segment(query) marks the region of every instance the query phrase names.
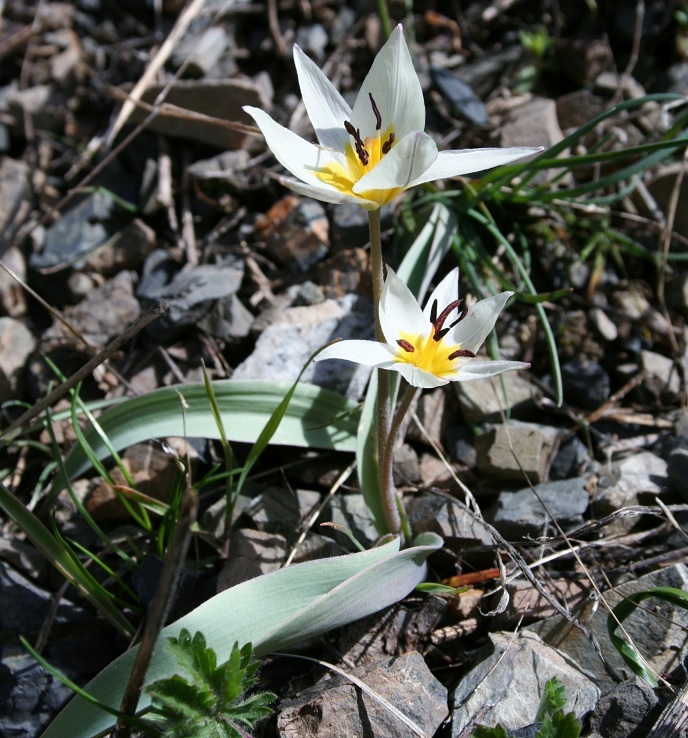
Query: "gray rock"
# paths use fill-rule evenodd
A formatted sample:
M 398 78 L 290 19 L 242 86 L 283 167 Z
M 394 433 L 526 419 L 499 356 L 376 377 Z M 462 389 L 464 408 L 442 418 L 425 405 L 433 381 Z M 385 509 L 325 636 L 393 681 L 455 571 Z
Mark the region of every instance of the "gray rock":
M 314 58 L 316 62 L 321 62 L 324 57 L 326 47 L 329 41 L 329 36 L 323 25 L 319 23 L 311 24 L 299 24 L 298 28 L 296 41 L 301 48 L 310 56 Z
M 30 266 L 37 270 L 59 268 L 65 268 L 71 265 L 80 265 L 89 254 L 115 236 L 125 224 L 125 211 L 116 203 L 112 197 L 102 192 L 95 192 L 67 211 L 59 221 L 46 230 L 42 252 L 30 255 Z
M 499 422 L 503 410 L 510 409 L 512 414 L 522 414 L 534 408 L 536 401 L 540 399 L 542 395 L 540 390 L 517 372 L 510 372 L 499 377 L 473 382 L 458 382 L 453 384 L 464 418 L 469 424 L 476 425 Z M 505 390 L 503 392 L 501 380 L 504 381 Z
M 27 361 L 35 349 L 37 342 L 31 331 L 20 321 L 10 317 L 0 317 L 0 371 L 4 376 L 6 383 L 5 392 L 0 386 L 0 402 L 5 402 L 13 396 L 21 395 L 24 385 L 25 373 L 24 369 Z
M 259 530 L 274 533 L 279 533 L 288 537 L 293 536 L 302 520 L 306 519 L 320 502 L 321 498 L 320 493 L 304 490 L 290 490 L 285 487 L 269 487 L 254 497 L 245 508 L 245 512 Z
M 12 159 L 8 157 L 1 157 L 0 162 L 0 235 L 7 236 L 8 228 L 16 216 L 21 206 L 29 201 L 31 192 L 30 168 L 26 162 Z
M 246 337 L 250 332 L 254 318 L 252 314 L 243 304 L 236 295 L 231 295 L 215 301 L 209 312 L 198 323 L 199 327 L 210 335 L 227 341 Z
M 453 114 L 458 115 L 473 123 L 483 126 L 489 124 L 489 118 L 483 101 L 476 95 L 471 86 L 447 69 L 435 66 L 431 66 L 430 70 L 434 83 L 450 105 Z
M 394 482 L 397 487 L 404 486 L 411 484 L 417 484 L 421 481 L 418 455 L 410 445 L 404 443 L 396 447 L 394 455 L 394 465 L 393 474 Z
M 608 399 L 610 394 L 610 377 L 606 370 L 596 362 L 575 360 L 561 365 L 561 371 L 564 399 L 569 403 L 577 407 L 585 409 L 596 409 Z
M 533 483 L 547 481 L 551 464 L 558 447 L 559 429 L 548 426 L 514 421 L 504 425 L 493 426 L 477 437 L 475 443 L 479 472 L 493 479 L 523 481 L 524 472 Z
M 452 738 L 456 738 L 468 727 L 477 724 L 493 726 L 500 722 L 507 730 L 515 730 L 532 723 L 535 718 L 545 683 L 555 675 L 564 685 L 568 699 L 566 710 L 573 711 L 580 720 L 593 709 L 599 696 L 599 689 L 566 655 L 542 642 L 539 637 L 529 631 L 522 631 L 517 634 L 505 633 L 491 633 L 492 652 L 463 677 L 453 694 Z
M 257 530 L 242 528 L 232 531 L 228 560 L 218 576 L 217 591 L 222 591 L 242 582 L 276 570 L 283 566 L 286 556 L 286 539 L 281 535 Z
M 435 532 L 452 545 L 477 545 L 482 544 L 489 545 L 493 542 L 492 537 L 486 527 L 478 522 L 457 499 L 449 495 L 436 493 L 430 490 L 413 497 L 407 507 L 407 514 L 413 531 L 417 534 L 428 531 Z
M 214 25 L 197 34 L 187 34 L 174 50 L 170 58 L 170 63 L 178 69 L 182 64 L 186 64 L 184 71 L 184 77 L 199 78 L 207 76 L 217 67 L 231 40 L 225 28 L 220 25 Z
M 645 350 L 640 352 L 640 365 L 647 375 L 643 382 L 643 386 L 651 392 L 653 396 L 658 397 L 666 394 L 677 395 L 680 390 L 680 379 L 674 361 L 670 358 L 657 353 Z
M 441 445 L 444 428 L 447 416 L 447 399 L 444 388 L 438 388 L 431 391 L 423 392 L 418 399 L 415 410 L 416 414 L 424 432 L 419 429 L 415 422 L 410 422 L 406 436 L 407 439 L 427 444 L 429 439 L 436 444 Z
M 228 79 L 218 80 L 182 80 L 175 83 L 170 89 L 165 99 L 166 103 L 214 118 L 239 122 L 252 125 L 253 121 L 241 108 L 246 104 L 269 112 L 272 106 L 271 99 L 267 98 L 261 86 L 248 79 Z M 181 138 L 224 149 L 242 149 L 246 141 L 246 134 L 216 125 L 213 121 L 205 121 L 201 118 L 194 119 L 163 115 L 158 115 L 148 127 L 155 132 L 175 138 Z M 160 85 L 151 85 L 143 96 L 143 102 L 153 104 L 164 88 Z M 148 111 L 137 108 L 131 118 L 131 123 L 139 123 L 148 115 Z
M 0 306 L 6 315 L 16 318 L 26 314 L 26 301 L 25 292 L 18 282 L 3 269 L 0 269 Z M 26 281 L 27 273 L 25 257 L 21 250 L 14 245 L 5 251 L 1 258 L 4 264 L 22 280 Z M 3 230 L 0 226 L 0 234 Z
M 688 448 L 676 448 L 670 452 L 668 460 L 667 471 L 668 479 L 671 489 L 682 497 L 684 501 L 688 501 Z
M 170 307 L 150 328 L 151 335 L 160 340 L 166 340 L 191 327 L 198 326 L 205 317 L 219 331 L 224 331 L 231 334 L 233 316 L 231 303 L 221 306 L 215 316 L 215 323 L 210 315 L 216 301 L 225 300 L 234 295 L 241 285 L 244 273 L 243 260 L 231 258 L 218 265 L 205 264 L 192 267 L 175 273 L 175 264 L 161 251 L 156 251 L 147 259 L 142 279 L 137 290 L 137 295 L 146 301 L 167 303 Z M 246 315 L 242 311 L 236 317 L 239 336 L 245 329 Z
M 358 736 L 408 738 L 416 738 L 417 734 L 403 724 L 387 709 L 342 677 L 337 676 L 303 693 L 296 699 L 283 701 L 277 720 L 277 732 L 280 738 L 340 738 L 344 736 Z M 431 674 L 420 653 L 412 652 L 377 664 L 363 670 L 352 670 L 357 677 L 409 718 L 428 735 L 433 735 L 447 715 L 447 689 Z
M 621 658 L 609 639 L 607 627 L 607 610 L 596 602 L 592 602 L 576 615 L 597 638 L 612 672 L 608 673 L 587 637 L 559 615 L 541 621 L 528 628 L 539 634 L 545 642 L 559 649 L 580 665 L 581 670 L 591 678 L 603 692 L 609 692 L 619 682 L 632 676 L 630 669 Z M 682 656 L 685 645 L 685 632 L 688 626 L 688 612 L 657 600 L 646 600 L 634 614 L 624 621 L 624 627 L 645 659 L 658 674 L 668 673 Z M 604 592 L 605 601 L 613 608 L 624 597 L 636 592 L 658 587 L 673 587 L 684 590 L 688 588 L 688 571 L 684 565 L 677 565 L 670 568 L 662 569 Z
M 271 312 L 271 319 L 259 336 L 253 353 L 237 367 L 233 375 L 234 379 L 248 379 L 295 380 L 311 354 L 335 338 L 372 338 L 372 310 L 369 302 L 354 295 L 348 295 L 338 300 L 329 299 L 317 305 L 287 308 L 276 313 Z M 302 378 L 303 382 L 310 382 L 356 399 L 362 395 L 370 373 L 370 369 L 351 362 L 339 360 L 328 360 L 314 364 L 307 369 Z
M 373 544 L 378 537 L 377 531 L 372 522 L 371 516 L 362 494 L 350 493 L 345 494 L 339 493 L 332 498 L 320 520 L 328 520 L 340 527 L 350 531 L 359 542 L 367 547 Z M 337 532 L 333 537 L 342 545 L 349 547 L 350 541 L 341 533 Z
M 600 699 L 589 720 L 589 727 L 607 738 L 627 738 L 631 736 L 644 736 L 649 735 L 657 716 L 658 697 L 649 685 L 639 677 L 635 677 L 618 685 Z
M 133 294 L 135 274 L 129 271 L 122 271 L 93 291 L 77 305 L 66 309 L 65 316 L 92 345 L 103 345 L 127 328 L 140 314 L 140 306 Z M 44 334 L 43 339 L 65 336 L 66 330 L 61 324 L 56 323 Z
M 137 269 L 155 248 L 156 242 L 156 234 L 154 230 L 138 218 L 134 218 L 125 228 L 89 255 L 86 260 L 86 265 L 89 270 L 105 276 L 110 276 L 123 269 Z
M 648 501 L 643 496 L 651 498 L 661 494 L 668 486 L 668 464 L 660 457 L 648 451 L 642 451 L 613 463 L 610 473 L 599 475 L 593 502 L 595 513 L 600 516 L 608 515 L 627 506 L 637 505 Z M 611 523 L 615 532 L 626 532 L 637 523 L 637 518 L 621 518 Z
M 589 500 L 584 478 L 574 478 L 535 485 L 536 495 L 529 487 L 516 492 L 501 492 L 498 497 L 492 523 L 505 537 L 512 539 L 530 537 L 534 538 L 546 534 L 557 533 L 551 521 L 553 517 L 565 531 L 583 522 L 583 515 L 587 509 Z
M 618 336 L 618 329 L 616 324 L 601 307 L 596 307 L 589 310 L 588 317 L 591 325 L 602 338 L 610 342 L 615 340 Z
M 588 448 L 577 436 L 572 436 L 561 443 L 555 456 L 551 466 L 549 475 L 551 480 L 559 480 L 581 475 L 590 468 L 592 461 Z
M 42 733 L 57 711 L 74 694 L 71 690 L 49 674 L 30 656 L 20 647 L 5 647 L 0 658 L 0 680 L 3 686 L 0 696 L 0 734 L 14 738 L 34 738 Z

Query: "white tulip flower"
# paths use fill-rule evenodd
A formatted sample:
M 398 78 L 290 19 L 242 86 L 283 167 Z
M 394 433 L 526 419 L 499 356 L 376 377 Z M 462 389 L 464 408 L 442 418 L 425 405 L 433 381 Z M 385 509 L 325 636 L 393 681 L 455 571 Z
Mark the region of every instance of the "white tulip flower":
M 458 299 L 458 267 L 451 271 L 435 289 L 423 311 L 404 282 L 389 267 L 380 300 L 380 323 L 386 342 L 363 340 L 346 340 L 331 344 L 318 354 L 315 361 L 327 359 L 342 359 L 373 367 L 397 371 L 413 386 L 421 388 L 434 388 L 452 381 L 466 381 L 490 377 L 509 371 L 527 369 L 531 365 L 517 361 L 491 360 L 475 356 L 489 334 L 512 292 L 505 292 L 477 302 L 468 308 L 461 308 L 462 301 Z
M 276 122 L 264 111 L 247 105 L 244 110 L 253 117 L 278 161 L 298 179 L 282 177 L 283 184 L 300 193 L 330 203 L 355 202 L 369 211 L 377 210 L 408 188 L 435 180 L 478 172 L 511 162 L 543 149 L 527 147 L 469 149 L 439 152 L 432 138 L 425 131 L 425 108 L 422 90 L 399 24 L 376 57 L 359 93 L 352 110 L 321 70 L 298 46 L 294 45 L 294 58 L 304 104 L 320 144 L 312 144 Z

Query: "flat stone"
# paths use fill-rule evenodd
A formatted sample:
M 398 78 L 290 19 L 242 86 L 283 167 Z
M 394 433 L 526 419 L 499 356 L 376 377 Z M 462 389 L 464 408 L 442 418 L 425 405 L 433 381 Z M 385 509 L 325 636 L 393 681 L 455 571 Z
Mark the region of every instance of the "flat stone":
M 540 390 L 517 372 L 509 372 L 498 377 L 477 381 L 452 383 L 454 388 L 465 420 L 472 425 L 480 425 L 484 423 L 500 422 L 502 410 L 510 409 L 512 414 L 526 412 L 534 407 L 537 400 L 541 398 L 542 394 Z M 505 391 L 502 390 L 502 379 L 504 383 Z
M 648 374 L 643 381 L 643 386 L 651 392 L 655 397 L 659 397 L 664 394 L 678 395 L 681 386 L 680 379 L 673 360 L 667 357 L 657 353 L 649 351 L 641 351 L 640 356 L 640 366 Z
M 458 500 L 446 494 L 441 494 L 430 491 L 424 491 L 419 495 L 413 496 L 407 507 L 407 514 L 413 531 L 417 534 L 430 531 L 438 534 L 449 544 L 458 546 L 471 545 L 489 545 L 494 542 L 490 533 Z
M 318 522 L 328 521 L 334 523 L 339 527 L 350 531 L 358 541 L 366 547 L 372 545 L 378 537 L 378 533 L 374 525 L 362 494 L 340 492 L 331 499 L 323 514 Z M 342 533 L 334 532 L 334 537 L 337 542 L 346 547 L 349 543 L 349 539 Z
M 341 738 L 345 736 L 394 736 L 398 738 L 417 738 L 417 734 L 402 723 L 384 707 L 342 677 L 337 676 L 306 691 L 296 699 L 282 701 L 277 719 L 277 734 L 282 738 Z M 409 718 L 428 735 L 433 735 L 447 716 L 447 690 L 431 673 L 420 654 L 413 651 L 363 669 L 354 669 L 352 673 Z
M 608 399 L 610 394 L 610 377 L 606 370 L 598 363 L 594 361 L 587 361 L 575 360 L 561 365 L 561 371 L 564 399 L 570 404 L 583 409 L 596 409 Z
M 557 532 L 552 522 L 553 517 L 565 531 L 573 526 L 581 525 L 589 503 L 589 497 L 585 487 L 585 479 L 581 477 L 538 484 L 535 487 L 537 495 L 529 487 L 516 492 L 503 492 L 498 495 L 492 523 L 507 539 L 532 538 Z
M 31 173 L 30 168 L 26 162 L 3 156 L 0 160 L 0 234 L 6 234 L 8 228 L 13 221 L 21 206 L 30 200 L 32 190 L 31 185 Z
M 173 67 L 178 68 L 185 63 L 184 76 L 188 78 L 200 78 L 208 75 L 216 68 L 232 40 L 226 30 L 220 25 L 214 25 L 199 33 L 187 33 L 173 51 L 170 60 Z
M 246 506 L 244 511 L 251 519 L 258 530 L 273 533 L 279 533 L 286 536 L 292 535 L 300 523 L 312 513 L 321 500 L 320 494 L 314 491 L 300 490 L 291 491 L 284 487 L 268 487 L 255 496 Z
M 603 692 L 609 692 L 619 682 L 633 675 L 609 640 L 607 626 L 607 610 L 596 602 L 592 602 L 576 615 L 597 638 L 605 657 L 612 671 L 612 676 L 608 673 L 587 637 L 559 615 L 541 621 L 528 628 L 539 634 L 545 642 L 557 648 L 575 661 Z M 624 621 L 624 627 L 643 656 L 657 674 L 669 673 L 682 657 L 686 643 L 686 631 L 688 627 L 688 611 L 673 606 L 658 600 L 646 600 L 640 608 Z M 659 587 L 672 587 L 684 590 L 688 588 L 688 571 L 684 565 L 678 565 L 661 569 L 602 593 L 610 608 L 632 593 Z
M 419 396 L 415 411 L 424 432 L 419 429 L 415 422 L 410 422 L 406 439 L 428 444 L 428 438 L 436 444 L 441 445 L 447 418 L 447 399 L 444 388 L 438 388 L 431 391 L 427 391 Z
M 579 720 L 594 708 L 600 693 L 595 685 L 565 654 L 546 644 L 534 633 L 522 631 L 516 634 L 496 632 L 489 636 L 492 643 L 491 652 L 462 678 L 452 696 L 453 704 L 451 736 L 457 738 L 468 728 L 480 724 L 492 727 L 500 723 L 508 730 L 514 730 L 533 723 L 546 682 L 556 676 L 564 685 L 567 697 L 566 712 L 573 711 Z
M 549 470 L 558 447 L 559 429 L 542 425 L 512 421 L 506 426 L 502 424 L 490 427 L 482 434 L 477 437 L 475 444 L 480 473 L 493 479 L 523 481 L 524 472 L 534 484 L 548 480 Z
M 42 252 L 31 254 L 30 264 L 35 270 L 63 268 L 73 265 L 81 266 L 85 258 L 98 247 L 104 244 L 118 233 L 129 219 L 125 215 L 125 211 L 116 203 L 112 197 L 102 192 L 95 192 L 67 211 L 60 220 L 46 230 Z
M 156 232 L 139 218 L 135 218 L 121 231 L 112 239 L 94 251 L 87 257 L 86 266 L 89 270 L 105 276 L 110 276 L 121 270 L 136 269 L 142 264 L 147 256 L 156 248 Z
M 223 591 L 237 584 L 276 570 L 283 566 L 286 556 L 286 539 L 281 535 L 258 530 L 240 528 L 232 532 L 228 560 L 218 576 L 217 591 Z
M 594 307 L 589 311 L 588 316 L 591 325 L 601 337 L 610 342 L 615 340 L 618 336 L 618 331 L 616 323 L 612 320 L 602 308 L 598 307 Z
M 0 317 L 0 370 L 7 381 L 7 389 L 9 393 L 6 397 L 0 387 L 0 403 L 22 393 L 25 375 L 24 368 L 30 356 L 38 345 L 36 339 L 28 328 L 17 319 L 9 317 Z
M 168 304 L 168 309 L 150 328 L 150 334 L 158 340 L 167 340 L 190 328 L 197 327 L 211 312 L 218 301 L 226 300 L 237 292 L 244 277 L 244 265 L 241 259 L 230 257 L 220 264 L 203 264 L 180 270 L 164 251 L 157 250 L 147 259 L 141 281 L 137 289 L 137 296 L 149 302 L 163 302 Z M 233 314 L 225 311 L 228 306 L 223 306 L 216 318 L 230 322 Z
M 248 79 L 225 79 L 221 80 L 184 80 L 176 82 L 170 89 L 165 99 L 167 104 L 222 120 L 254 125 L 253 120 L 242 110 L 242 106 L 249 105 L 270 112 L 271 100 L 266 97 L 262 87 Z M 199 119 L 176 117 L 162 112 L 149 124 L 148 129 L 173 138 L 181 138 L 224 149 L 239 149 L 245 145 L 247 136 L 243 133 L 219 126 L 212 122 Z M 143 97 L 143 102 L 153 104 L 163 88 L 159 84 L 149 87 Z M 148 111 L 137 108 L 129 121 L 138 124 L 148 115 Z
M 25 292 L 18 282 L 3 269 L 0 269 L 0 305 L 5 314 L 16 319 L 25 314 L 27 308 Z M 23 253 L 18 247 L 12 246 L 5 251 L 1 258 L 4 264 L 25 283 L 27 276 L 26 261 Z M 0 225 L 0 233 L 3 229 Z
M 589 728 L 597 731 L 606 738 L 626 738 L 633 735 L 650 735 L 658 714 L 658 696 L 650 686 L 637 676 L 618 685 L 600 699 L 588 722 Z
M 348 295 L 338 300 L 329 299 L 317 305 L 286 308 L 278 311 L 270 311 L 270 320 L 261 323 L 261 327 L 266 326 L 259 336 L 253 353 L 234 370 L 233 379 L 263 379 L 292 381 L 296 379 L 311 354 L 335 338 L 373 338 L 372 305 L 366 300 L 353 295 Z M 302 380 L 330 389 L 353 399 L 357 399 L 363 394 L 371 369 L 351 362 L 340 360 L 328 360 L 312 364 L 303 374 Z
M 612 464 L 611 472 L 599 476 L 593 503 L 596 515 L 608 515 L 627 506 L 654 503 L 653 498 L 664 493 L 668 485 L 668 465 L 665 460 L 649 451 L 643 451 L 631 455 Z M 638 519 L 630 518 L 626 522 L 632 527 Z M 622 523 L 625 519 L 621 519 L 613 523 Z

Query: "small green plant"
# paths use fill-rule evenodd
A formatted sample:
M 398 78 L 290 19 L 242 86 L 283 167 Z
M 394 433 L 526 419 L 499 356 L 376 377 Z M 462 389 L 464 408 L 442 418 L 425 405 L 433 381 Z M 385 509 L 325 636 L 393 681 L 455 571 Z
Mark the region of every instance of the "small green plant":
M 259 662 L 253 659 L 251 643 L 239 648 L 238 643 L 234 644 L 228 662 L 218 667 L 215 650 L 206 647 L 206 639 L 200 631 L 192 637 L 188 630 L 182 629 L 178 638 L 169 637 L 167 646 L 180 666 L 189 674 L 190 679 L 177 675 L 154 682 L 146 688 L 153 700 L 152 715 L 162 734 L 170 738 L 243 738 L 246 734 L 244 728 L 251 728 L 257 721 L 271 714 L 270 704 L 277 698 L 267 691 L 246 695 L 256 686 Z
M 573 712 L 564 713 L 563 708 L 567 701 L 564 685 L 555 676 L 546 683 L 534 723 L 541 723 L 535 738 L 576 738 L 580 736 L 581 728 L 580 724 Z M 509 738 L 509 732 L 499 723 L 496 727 L 477 726 L 471 738 Z

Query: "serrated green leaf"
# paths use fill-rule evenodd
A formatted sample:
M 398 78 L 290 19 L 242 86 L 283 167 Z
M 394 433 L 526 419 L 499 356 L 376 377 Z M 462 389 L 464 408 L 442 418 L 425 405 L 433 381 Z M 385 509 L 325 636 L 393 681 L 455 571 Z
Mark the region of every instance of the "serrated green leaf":
M 563 683 L 557 677 L 553 677 L 546 682 L 535 719 L 535 722 L 542 722 L 545 718 L 550 717 L 558 710 L 564 706 L 567 700 Z
M 536 735 L 536 738 L 579 738 L 581 731 L 580 723 L 573 712 L 565 713 L 561 710 L 559 710 L 551 716 L 545 719 L 542 726 Z

